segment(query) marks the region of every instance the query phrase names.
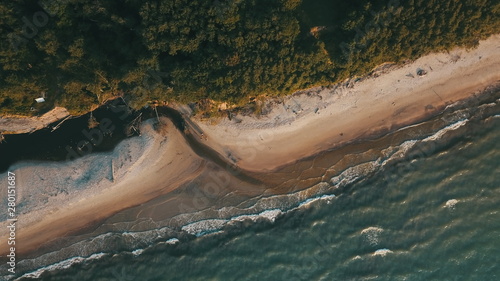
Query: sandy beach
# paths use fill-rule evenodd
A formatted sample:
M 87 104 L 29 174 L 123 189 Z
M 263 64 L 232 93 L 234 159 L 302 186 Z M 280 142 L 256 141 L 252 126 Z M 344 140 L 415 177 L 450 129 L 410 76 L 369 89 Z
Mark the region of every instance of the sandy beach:
M 72 234 L 94 222 L 102 220 L 119 211 L 148 201 L 162 194 L 169 192 L 200 174 L 204 167 L 204 161 L 194 154 L 169 119 L 163 118 L 165 128 L 159 132 L 154 130 L 150 121 L 142 126 L 142 136 L 126 140 L 116 148 L 112 154 L 94 154 L 75 160 L 71 164 L 59 163 L 41 166 L 34 163 L 26 163 L 12 167 L 11 171 L 15 173 L 17 178 L 17 185 L 26 187 L 33 186 L 37 187 L 36 191 L 18 187 L 17 204 L 29 205 L 29 208 L 18 208 L 18 218 L 16 242 L 18 254 L 26 253 L 58 237 Z M 1 235 L 5 237 L 7 221 L 3 221 Z M 7 250 L 7 243 L 0 245 L 2 256 Z M 48 201 L 39 201 L 45 195 Z M 2 191 L 6 193 L 6 187 L 2 186 Z
M 371 137 L 378 132 L 382 133 L 418 122 L 438 113 L 448 105 L 471 96 L 500 80 L 500 36 L 496 35 L 480 43 L 479 47 L 470 51 L 457 49 L 449 53 L 431 54 L 409 64 L 391 69 L 377 75 L 364 78 L 359 81 L 333 87 L 313 88 L 284 98 L 268 99 L 270 112 L 259 117 L 238 115 L 231 119 L 218 120 L 217 124 L 195 118 L 192 119 L 203 131 L 207 139 L 201 141 L 244 170 L 255 172 L 270 171 L 322 151 L 363 138 Z M 157 131 L 153 129 L 151 120 L 142 125 L 142 136 L 125 140 L 111 153 L 89 155 L 69 163 L 58 163 L 47 165 L 32 163 L 17 163 L 11 170 L 18 175 L 19 192 L 17 200 L 26 207 L 19 209 L 17 238 L 18 254 L 27 253 L 56 238 L 74 233 L 125 209 L 142 204 L 169 192 L 194 179 L 204 171 L 206 161 L 194 153 L 182 135 L 168 119 L 163 119 L 164 129 Z M 0 235 L 7 235 L 6 220 L 0 223 Z M 8 246 L 4 243 L 0 247 L 0 254 L 5 255 Z M 424 76 L 416 75 L 419 67 L 428 73 Z M 45 200 L 39 200 L 44 194 L 54 194 Z M 2 185 L 0 192 L 6 194 L 6 187 Z M 20 187 L 36 187 L 35 191 Z M 4 181 L 5 175 L 1 175 L 0 180 Z
M 231 120 L 225 119 L 215 125 L 200 120 L 196 121 L 207 137 L 210 146 L 245 170 L 258 171 L 269 171 L 322 151 L 371 135 L 376 132 L 385 132 L 421 121 L 433 114 L 440 112 L 447 105 L 466 98 L 500 80 L 500 36 L 496 35 L 480 43 L 479 47 L 472 50 L 456 49 L 448 53 L 431 54 L 401 67 L 397 67 L 377 77 L 369 77 L 357 83 L 353 82 L 333 88 L 315 88 L 288 97 L 267 101 L 273 103 L 271 112 L 259 118 L 244 116 L 237 116 Z M 422 77 L 417 75 L 417 69 L 424 69 L 428 74 Z

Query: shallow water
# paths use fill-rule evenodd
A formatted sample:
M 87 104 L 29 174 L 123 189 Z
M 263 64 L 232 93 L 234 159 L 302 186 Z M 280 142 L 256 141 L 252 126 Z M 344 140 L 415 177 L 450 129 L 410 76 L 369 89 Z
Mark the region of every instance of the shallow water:
M 402 143 L 390 145 L 376 153 L 368 152 L 357 158 L 357 164 L 340 174 L 335 173 L 301 192 L 301 187 L 287 195 L 273 195 L 271 191 L 255 199 L 245 199 L 236 207 L 207 211 L 202 208 L 194 215 L 182 217 L 185 222 L 181 235 L 173 228 L 160 228 L 153 231 L 117 233 L 103 238 L 101 243 L 116 243 L 121 250 L 97 253 L 89 259 L 71 259 L 31 274 L 43 280 L 496 280 L 500 278 L 500 180 L 500 129 L 499 106 L 490 104 L 471 111 L 457 111 L 427 125 L 423 124 L 403 133 L 412 139 L 391 136 L 391 140 Z M 329 163 L 331 169 L 338 160 L 333 152 L 316 158 L 316 162 Z M 115 242 L 124 237 L 137 242 L 126 244 Z M 81 244 L 81 253 L 93 243 Z M 488 111 L 492 112 L 477 115 L 473 113 Z M 303 184 L 303 178 L 295 181 Z

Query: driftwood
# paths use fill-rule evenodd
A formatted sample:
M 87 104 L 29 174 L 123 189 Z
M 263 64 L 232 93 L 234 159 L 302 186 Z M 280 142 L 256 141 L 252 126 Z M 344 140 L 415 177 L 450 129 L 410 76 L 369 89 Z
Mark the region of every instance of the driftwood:
M 71 116 L 68 116 L 65 118 L 55 126 L 52 128 L 51 132 L 53 132 L 59 128 L 65 121 L 72 118 L 74 116 L 69 115 Z
M 154 107 L 158 122 L 159 123 L 161 123 L 159 117 L 157 110 L 157 107 L 156 106 Z
M 129 136 L 133 135 L 132 129 L 136 134 L 141 135 L 140 130 L 140 125 L 142 121 L 142 113 L 140 113 L 137 117 L 128 124 L 126 131 L 126 135 Z

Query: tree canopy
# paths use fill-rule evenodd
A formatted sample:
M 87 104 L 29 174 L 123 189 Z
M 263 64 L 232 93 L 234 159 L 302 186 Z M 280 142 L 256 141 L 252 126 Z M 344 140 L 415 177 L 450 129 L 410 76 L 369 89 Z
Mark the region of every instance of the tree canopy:
M 412 59 L 432 51 L 446 50 L 456 46 L 475 46 L 479 40 L 499 31 L 500 16 L 500 2 L 491 0 L 407 0 L 355 0 L 351 1 L 329 0 L 209 0 L 123 0 L 111 1 L 69 0 L 43 0 L 38 2 L 25 0 L 13 0 L 0 2 L 0 112 L 28 115 L 55 106 L 64 106 L 74 113 L 82 113 L 94 108 L 113 96 L 122 95 L 136 108 L 152 100 L 173 100 L 183 102 L 192 102 L 204 99 L 241 103 L 256 95 L 282 95 L 312 86 L 330 84 L 352 75 L 365 73 L 381 62 Z M 46 92 L 46 104 L 35 105 L 34 99 Z

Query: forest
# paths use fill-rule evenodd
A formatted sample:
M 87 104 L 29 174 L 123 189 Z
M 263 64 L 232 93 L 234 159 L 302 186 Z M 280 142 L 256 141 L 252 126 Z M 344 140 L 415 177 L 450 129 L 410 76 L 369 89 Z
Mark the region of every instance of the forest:
M 366 73 L 383 62 L 401 63 L 434 51 L 445 51 L 457 46 L 475 47 L 481 39 L 500 32 L 500 2 L 495 0 L 292 0 L 120 0 L 113 1 L 90 0 L 14 0 L 0 2 L 0 114 L 38 115 L 56 106 L 67 107 L 72 114 L 81 114 L 94 109 L 110 99 L 121 96 L 135 109 L 156 101 L 173 101 L 186 103 L 210 100 L 236 105 L 247 103 L 251 97 L 286 95 L 298 90 L 320 85 L 329 85 L 353 76 Z M 47 102 L 36 104 L 37 97 L 44 97 Z

